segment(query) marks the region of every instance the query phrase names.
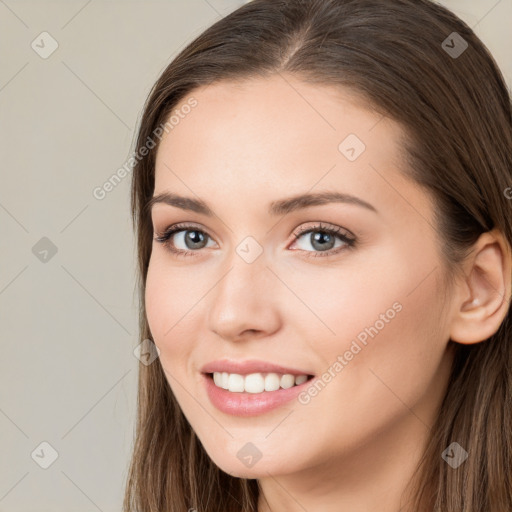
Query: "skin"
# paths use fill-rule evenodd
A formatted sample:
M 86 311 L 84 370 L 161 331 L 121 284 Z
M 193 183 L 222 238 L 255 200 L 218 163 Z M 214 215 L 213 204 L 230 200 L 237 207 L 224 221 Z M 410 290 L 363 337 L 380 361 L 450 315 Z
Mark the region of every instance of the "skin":
M 158 202 L 151 208 L 155 237 L 172 224 L 187 222 L 207 234 L 205 248 L 189 249 L 181 233 L 173 237 L 175 248 L 197 252 L 187 256 L 176 256 L 163 244 L 154 240 L 146 285 L 147 317 L 166 377 L 183 411 L 210 457 L 223 471 L 242 478 L 258 478 L 262 489 L 258 511 L 366 511 L 395 512 L 407 502 L 406 486 L 422 453 L 447 385 L 455 344 L 481 341 L 496 331 L 507 310 L 497 294 L 510 296 L 510 258 L 504 258 L 505 244 L 498 233 L 481 237 L 465 268 L 465 277 L 448 291 L 430 195 L 402 174 L 401 126 L 370 110 L 349 91 L 305 83 L 288 75 L 240 82 L 220 82 L 192 92 L 199 104 L 162 139 L 157 153 L 155 195 L 166 191 L 204 200 L 215 214 L 211 217 Z M 323 389 L 304 406 L 295 400 L 277 409 L 248 419 L 217 411 L 207 397 L 200 370 L 205 363 L 224 357 L 240 360 L 256 358 L 300 369 L 319 378 L 367 327 L 371 326 L 397 302 L 402 307 Z M 372 204 L 377 212 L 352 204 L 329 203 L 275 217 L 266 213 L 270 202 L 303 193 L 326 191 L 346 192 Z M 318 222 L 356 237 L 356 245 L 349 249 L 339 238 L 331 256 L 307 257 L 323 251 L 311 243 L 311 233 L 294 240 L 298 228 L 318 226 Z M 235 252 L 239 243 L 250 235 L 258 242 L 264 252 L 250 265 Z M 349 161 L 337 147 L 350 134 L 355 134 L 367 147 L 355 161 Z M 236 456 L 247 442 L 255 444 L 263 457 L 249 469 Z M 471 271 L 481 263 L 480 279 Z

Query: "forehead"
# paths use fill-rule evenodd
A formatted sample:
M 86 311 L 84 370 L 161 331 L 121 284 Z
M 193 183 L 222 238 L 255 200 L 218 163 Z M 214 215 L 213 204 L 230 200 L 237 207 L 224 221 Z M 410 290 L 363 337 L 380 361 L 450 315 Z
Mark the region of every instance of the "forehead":
M 398 123 L 370 109 L 361 97 L 347 89 L 305 83 L 289 75 L 277 75 L 272 77 L 246 80 L 242 82 L 219 82 L 194 90 L 175 107 L 174 113 L 193 98 L 196 103 L 162 139 L 157 153 L 155 193 L 170 190 L 190 196 L 209 197 L 214 189 L 218 202 L 261 201 L 267 204 L 272 200 L 316 189 L 332 189 L 360 196 L 375 204 L 388 202 L 395 209 L 400 187 L 407 196 L 422 193 L 415 184 L 405 179 L 400 170 L 403 164 L 401 139 L 404 133 Z
M 395 156 L 398 141 L 401 131 L 397 124 L 388 119 L 382 124 L 382 115 L 371 111 L 362 99 L 350 90 L 304 83 L 289 75 L 276 75 L 268 78 L 252 79 L 239 82 L 220 82 L 196 89 L 176 106 L 175 111 L 180 111 L 192 96 L 197 103 L 166 136 L 160 151 L 172 150 L 175 158 L 182 157 L 186 153 L 197 158 L 215 151 L 218 160 L 228 155 L 232 161 L 242 155 L 260 156 L 253 164 L 258 164 L 268 155 L 274 160 L 285 155 L 287 161 L 299 161 L 315 152 L 317 161 L 324 153 L 326 159 L 340 156 L 339 145 L 349 134 L 356 135 L 366 146 L 371 145 L 374 150 L 387 149 L 386 156 Z M 200 150 L 192 155 L 190 148 Z M 250 166 L 251 162 L 247 161 L 243 168 Z M 372 134 L 377 124 L 381 127 Z

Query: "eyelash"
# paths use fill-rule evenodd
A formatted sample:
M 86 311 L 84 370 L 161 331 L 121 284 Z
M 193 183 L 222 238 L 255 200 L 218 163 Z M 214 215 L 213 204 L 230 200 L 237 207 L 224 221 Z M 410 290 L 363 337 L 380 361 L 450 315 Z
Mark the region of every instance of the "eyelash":
M 301 251 L 307 253 L 307 257 L 322 257 L 334 255 L 344 250 L 351 249 L 356 245 L 356 239 L 346 235 L 340 227 L 326 227 L 320 223 L 319 225 L 302 229 L 293 234 L 295 240 L 306 234 L 313 232 L 320 232 L 329 234 L 339 238 L 346 244 L 345 247 L 340 247 L 326 251 Z M 175 234 L 182 231 L 194 231 L 199 232 L 212 239 L 206 232 L 193 225 L 187 224 L 176 224 L 169 227 L 162 233 L 157 235 L 154 240 L 162 244 L 173 253 L 180 257 L 195 256 L 198 251 L 175 249 L 169 242 L 170 238 Z

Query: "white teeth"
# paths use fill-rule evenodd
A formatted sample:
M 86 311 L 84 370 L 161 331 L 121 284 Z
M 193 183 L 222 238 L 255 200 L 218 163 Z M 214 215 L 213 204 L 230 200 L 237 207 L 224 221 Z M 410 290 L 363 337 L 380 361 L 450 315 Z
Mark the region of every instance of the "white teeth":
M 307 380 L 307 376 L 305 375 L 300 375 L 295 377 L 295 384 L 298 385 L 302 384 L 303 383 Z
M 295 383 L 295 378 L 293 375 L 289 374 L 283 374 L 280 381 L 280 386 L 285 389 L 292 387 Z
M 280 387 L 280 377 L 275 373 L 270 373 L 266 375 L 265 380 L 265 390 L 268 391 L 274 391 L 279 389 Z
M 228 387 L 229 391 L 236 392 L 243 392 L 244 390 L 244 378 L 242 375 L 236 374 L 229 374 Z
M 244 386 L 244 391 L 251 393 L 262 393 L 265 389 L 265 381 L 261 373 L 253 373 L 255 374 L 250 374 L 245 377 Z
M 213 372 L 213 379 L 216 386 L 234 392 L 260 393 L 264 391 L 275 391 L 281 388 L 286 389 L 303 383 L 308 379 L 307 375 L 300 375 L 296 376 L 291 374 L 263 373 L 256 373 L 245 375 L 223 372 Z

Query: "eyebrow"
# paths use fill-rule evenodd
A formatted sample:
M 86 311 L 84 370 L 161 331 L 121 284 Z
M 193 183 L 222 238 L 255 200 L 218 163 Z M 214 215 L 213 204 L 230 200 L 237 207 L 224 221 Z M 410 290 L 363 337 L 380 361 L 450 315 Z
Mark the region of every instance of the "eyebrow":
M 282 215 L 312 206 L 322 205 L 332 203 L 341 203 L 350 204 L 362 207 L 374 212 L 378 213 L 375 207 L 369 203 L 355 196 L 349 194 L 337 192 L 322 192 L 318 193 L 308 193 L 298 195 L 288 198 L 271 202 L 269 208 L 268 213 L 273 216 Z M 173 193 L 165 192 L 154 196 L 148 201 L 147 206 L 148 210 L 151 210 L 155 204 L 161 203 L 165 204 L 211 217 L 214 216 L 212 209 L 202 200 L 189 197 L 184 197 Z

